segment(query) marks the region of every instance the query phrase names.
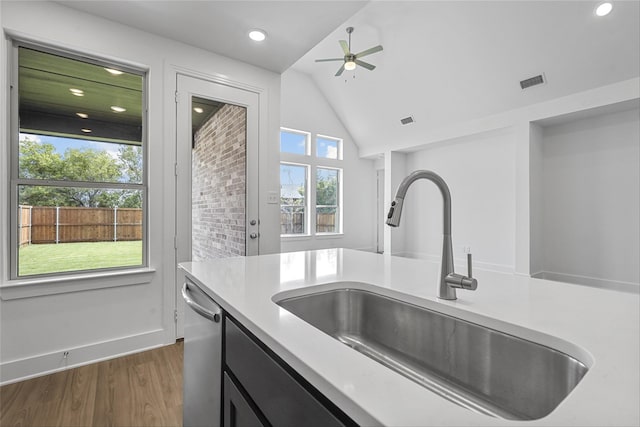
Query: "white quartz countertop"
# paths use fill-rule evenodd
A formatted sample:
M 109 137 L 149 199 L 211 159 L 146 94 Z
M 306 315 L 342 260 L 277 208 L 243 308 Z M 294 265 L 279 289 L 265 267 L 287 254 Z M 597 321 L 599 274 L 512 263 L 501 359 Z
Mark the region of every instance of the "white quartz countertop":
M 437 298 L 439 264 L 431 262 L 345 249 L 324 250 L 233 258 L 180 264 L 189 277 L 232 316 L 238 320 L 324 394 L 361 425 L 412 426 L 483 426 L 487 425 L 578 426 L 638 426 L 640 422 L 640 295 L 536 279 L 510 274 L 479 270 L 473 272 L 479 284 L 477 291 L 458 290 L 458 301 L 444 301 Z M 549 416 L 533 421 L 503 420 L 472 412 L 448 401 L 337 341 L 274 303 L 274 299 L 317 291 L 346 287 L 342 282 L 352 282 L 347 287 L 366 289 L 525 338 L 561 350 L 586 364 L 590 370 L 567 398 Z

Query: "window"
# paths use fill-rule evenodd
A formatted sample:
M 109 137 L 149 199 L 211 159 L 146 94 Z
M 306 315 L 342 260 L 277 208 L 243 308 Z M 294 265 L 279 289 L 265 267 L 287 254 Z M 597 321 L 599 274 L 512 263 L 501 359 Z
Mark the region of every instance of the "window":
M 146 266 L 145 225 L 146 194 L 144 125 L 145 115 L 144 73 L 115 64 L 92 61 L 38 47 L 16 42 L 17 63 L 15 67 L 12 96 L 11 197 L 11 277 L 16 278 L 101 269 Z
M 281 214 L 281 235 L 285 237 L 338 234 L 342 233 L 341 187 L 342 183 L 342 139 L 318 135 L 314 139 L 310 139 L 310 133 L 296 130 L 281 128 L 281 159 L 280 170 L 281 192 L 280 196 Z
M 281 206 L 281 235 L 294 235 L 307 234 L 307 200 L 308 188 L 307 184 L 308 170 L 308 166 L 283 163 L 280 166 L 281 188 L 280 192 Z
M 342 159 L 341 148 L 341 140 L 333 138 L 318 135 L 316 139 L 316 153 L 317 157 L 321 158 L 334 159 Z
M 284 153 L 289 153 L 301 155 L 307 155 L 309 152 L 309 133 L 286 129 L 282 129 L 280 135 L 280 151 Z
M 316 170 L 316 233 L 335 233 L 339 232 L 339 206 L 338 202 L 339 198 L 339 182 L 340 170 L 317 167 Z

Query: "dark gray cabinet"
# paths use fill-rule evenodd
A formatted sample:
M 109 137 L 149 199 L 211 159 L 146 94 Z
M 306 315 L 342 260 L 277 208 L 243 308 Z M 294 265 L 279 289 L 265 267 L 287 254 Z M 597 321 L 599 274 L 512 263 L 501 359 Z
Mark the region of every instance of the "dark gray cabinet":
M 223 411 L 224 427 L 263 427 L 264 425 L 260 420 L 258 416 L 251 407 L 249 403 L 243 396 L 227 373 L 225 373 L 223 382 L 224 386 L 223 393 Z
M 231 318 L 226 316 L 224 339 L 224 425 L 229 427 L 258 425 L 323 427 L 356 425 L 351 419 L 312 386 L 254 336 Z

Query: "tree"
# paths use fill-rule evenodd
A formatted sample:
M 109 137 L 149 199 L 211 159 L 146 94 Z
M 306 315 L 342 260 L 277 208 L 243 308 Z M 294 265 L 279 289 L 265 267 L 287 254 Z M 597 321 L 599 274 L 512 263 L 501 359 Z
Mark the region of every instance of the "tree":
M 118 156 L 118 160 L 122 175 L 122 182 L 139 183 L 143 183 L 143 171 L 142 150 L 142 146 L 134 146 L 128 145 L 119 147 Z M 121 190 L 121 192 L 118 206 L 125 208 L 142 208 L 142 192 L 134 190 Z
M 337 175 L 332 174 L 328 175 L 322 174 L 318 170 L 316 184 L 316 206 L 331 206 L 333 207 L 317 207 L 317 213 L 335 213 L 335 208 L 332 206 L 337 206 Z
M 142 181 L 142 159 L 140 147 L 127 146 L 121 147 L 116 159 L 107 152 L 88 148 L 69 148 L 62 154 L 58 153 L 53 144 L 37 142 L 27 136 L 20 140 L 19 168 L 21 178 L 90 182 L 133 182 L 137 183 Z M 19 203 L 35 206 L 115 207 L 142 207 L 142 192 L 133 190 L 115 190 L 95 188 L 36 186 L 20 186 L 19 195 Z

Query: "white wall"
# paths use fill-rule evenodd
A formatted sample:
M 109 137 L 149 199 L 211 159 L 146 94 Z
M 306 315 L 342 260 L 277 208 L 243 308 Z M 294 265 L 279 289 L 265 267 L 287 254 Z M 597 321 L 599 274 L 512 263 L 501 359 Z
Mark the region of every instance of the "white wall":
M 373 160 L 362 159 L 358 158 L 358 149 L 353 140 L 313 81 L 305 74 L 290 69 L 282 74 L 281 91 L 281 126 L 288 128 L 310 132 L 312 137 L 316 134 L 343 138 L 343 236 L 329 236 L 283 238 L 281 244 L 282 252 L 301 250 L 341 247 L 374 251 L 376 231 L 374 222 L 376 217 L 376 174 Z
M 149 198 L 149 271 L 134 275 L 123 275 L 110 278 L 78 276 L 53 283 L 35 282 L 18 284 L 8 280 L 8 217 L 7 172 L 9 150 L 7 75 L 10 45 L 3 42 L 0 47 L 2 130 L 0 188 L 1 235 L 0 260 L 2 267 L 0 295 L 0 382 L 8 382 L 69 366 L 85 363 L 172 342 L 175 338 L 173 312 L 176 302 L 173 240 L 175 223 L 175 179 L 173 173 L 175 158 L 175 84 L 177 71 L 203 78 L 221 79 L 260 90 L 260 171 L 261 252 L 279 252 L 278 206 L 266 204 L 267 190 L 278 191 L 278 175 L 269 171 L 277 170 L 280 91 L 280 75 L 208 52 L 72 10 L 51 2 L 1 2 L 0 7 L 2 29 L 7 34 L 141 67 L 148 68 Z M 62 360 L 62 352 L 71 350 L 68 359 Z
M 556 124 L 542 128 L 541 151 L 541 163 L 535 173 L 541 176 L 542 190 L 539 200 L 542 219 L 540 235 L 541 243 L 538 255 L 541 264 L 532 272 L 542 277 L 574 282 L 585 282 L 597 285 L 619 287 L 625 284 L 640 286 L 640 110 L 635 109 Z
M 509 128 L 443 142 L 406 155 L 406 172 L 410 173 L 416 170 L 425 169 L 433 171 L 442 177 L 449 187 L 452 200 L 452 240 L 456 263 L 465 266 L 466 262 L 463 246 L 470 246 L 476 267 L 508 271 L 514 271 L 515 213 L 515 169 L 514 132 Z M 413 183 L 406 195 L 400 228 L 391 233 L 404 229 L 404 248 L 394 247 L 392 252 L 405 256 L 428 258 L 440 262 L 442 251 L 443 216 L 443 203 L 441 194 L 434 184 L 424 179 Z

